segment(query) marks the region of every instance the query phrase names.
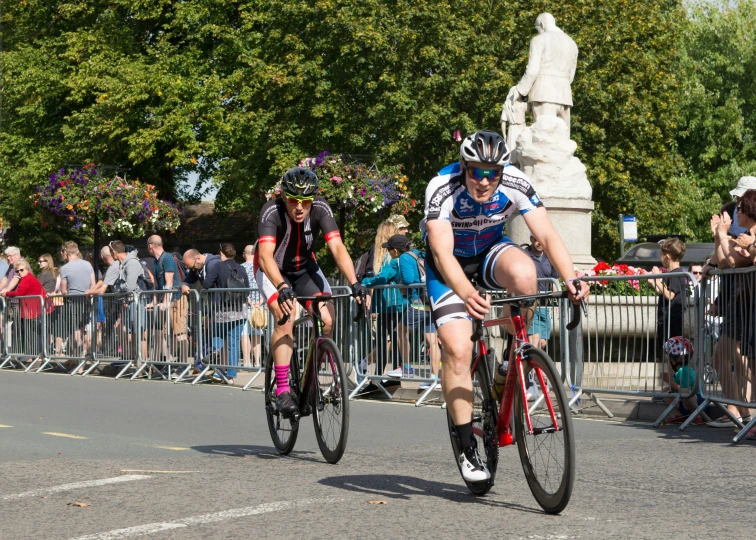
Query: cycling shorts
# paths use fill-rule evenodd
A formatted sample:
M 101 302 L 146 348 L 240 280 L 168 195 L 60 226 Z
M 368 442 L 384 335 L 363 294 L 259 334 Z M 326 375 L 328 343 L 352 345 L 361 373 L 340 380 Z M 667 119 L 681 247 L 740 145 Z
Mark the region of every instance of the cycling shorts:
M 297 296 L 330 296 L 332 293 L 329 284 L 315 260 L 311 259 L 305 263 L 304 269 L 288 272 L 282 272 L 282 276 L 285 282 L 293 289 Z M 275 285 L 267 277 L 259 266 L 255 265 L 254 268 L 256 281 L 259 289 L 269 306 L 278 299 L 278 293 Z M 306 303 L 304 307 L 309 307 Z
M 432 319 L 437 328 L 452 320 L 459 319 L 473 320 L 466 312 L 464 301 L 445 283 L 433 260 L 431 249 L 425 251 L 429 255 L 426 261 L 426 285 L 431 304 L 431 311 Z M 466 258 L 456 257 L 468 279 L 478 276 L 477 280 L 479 284 L 488 289 L 500 289 L 504 287 L 495 280 L 494 269 L 498 259 L 503 252 L 510 248 L 522 248 L 507 237 L 502 237 L 500 241 L 474 257 Z

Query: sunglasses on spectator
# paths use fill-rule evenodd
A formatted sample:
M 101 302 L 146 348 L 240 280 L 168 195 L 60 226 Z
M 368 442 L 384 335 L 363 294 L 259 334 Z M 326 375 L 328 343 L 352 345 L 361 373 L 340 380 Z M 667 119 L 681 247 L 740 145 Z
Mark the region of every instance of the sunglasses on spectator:
M 496 169 L 487 169 L 472 167 L 468 167 L 467 170 L 470 177 L 474 180 L 479 182 L 487 178 L 490 182 L 496 181 L 500 175 L 500 171 Z
M 301 204 L 303 208 L 307 208 L 312 204 L 314 197 L 300 197 L 288 194 L 286 194 L 286 199 L 291 205 L 296 207 L 297 205 Z
M 27 272 L 27 269 L 23 267 L 21 268 L 17 268 L 14 270 L 18 273 Z
M 691 271 L 691 274 L 696 275 L 702 275 L 702 271 Z
M 41 259 L 39 260 L 38 261 L 39 264 L 45 263 L 48 261 Z

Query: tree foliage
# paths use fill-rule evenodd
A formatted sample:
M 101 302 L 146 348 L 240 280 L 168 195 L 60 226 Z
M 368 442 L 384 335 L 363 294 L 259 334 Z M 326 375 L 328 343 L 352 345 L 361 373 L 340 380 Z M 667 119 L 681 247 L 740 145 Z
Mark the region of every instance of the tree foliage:
M 642 232 L 671 232 L 696 227 L 722 193 L 722 183 L 705 179 L 704 168 L 729 171 L 755 159 L 750 149 L 752 48 L 721 33 L 733 27 L 746 43 L 752 43 L 753 28 L 740 19 L 753 14 L 739 5 L 735 21 L 703 9 L 690 11 L 690 26 L 680 0 L 574 0 L 568 3 L 551 0 L 167 0 L 1 0 L 3 32 L 3 94 L 0 142 L 0 213 L 29 246 L 46 241 L 28 199 L 30 188 L 67 163 L 119 164 L 130 169 L 129 176 L 155 185 L 165 197 L 180 196 L 176 182 L 191 171 L 220 184 L 217 207 L 257 210 L 285 168 L 326 148 L 335 153 L 375 155 L 379 166 L 401 164 L 412 196 L 422 200 L 426 183 L 439 168 L 456 159 L 458 144 L 453 141 L 452 130 L 499 129 L 499 112 L 508 90 L 523 74 L 537 14 L 548 11 L 581 48 L 575 83 L 572 133 L 594 189 L 594 254 L 614 256 L 618 213 L 638 214 Z M 736 80 L 738 89 L 716 88 L 717 82 Z M 693 112 L 691 103 L 706 103 Z
M 688 181 L 698 187 L 700 198 L 694 209 L 704 209 L 691 224 L 691 232 L 701 238 L 710 238 L 709 215 L 730 199 L 728 192 L 732 189 L 740 176 L 756 174 L 756 76 L 756 5 L 750 0 L 733 1 L 707 0 L 690 5 L 689 22 L 685 29 L 681 59 L 682 70 L 684 75 L 680 109 L 683 121 L 679 134 L 679 148 L 689 167 Z

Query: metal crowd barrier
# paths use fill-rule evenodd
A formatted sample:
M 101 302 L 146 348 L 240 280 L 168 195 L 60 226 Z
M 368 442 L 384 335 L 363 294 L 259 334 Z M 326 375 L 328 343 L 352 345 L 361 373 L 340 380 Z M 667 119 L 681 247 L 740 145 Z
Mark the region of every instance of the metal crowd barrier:
M 434 328 L 431 323 L 429 306 L 424 302 L 425 284 L 407 285 L 383 285 L 371 287 L 372 305 L 370 317 L 352 325 L 352 338 L 349 350 L 353 370 L 356 374 L 357 385 L 350 394 L 350 399 L 355 398 L 371 383 L 391 399 L 392 395 L 384 386 L 392 381 L 410 380 L 414 383 L 421 383 L 421 394 L 415 404 L 419 407 L 439 383 L 438 375 L 440 363 L 440 357 Z M 367 371 L 363 359 L 367 362 Z
M 270 345 L 275 322 L 271 313 L 268 309 L 267 305 L 255 283 L 249 290 L 249 300 L 250 308 L 253 309 L 258 306 L 263 308 L 267 318 L 267 323 L 264 329 L 254 329 L 250 321 L 248 320 L 243 330 L 242 341 L 242 352 L 244 356 L 244 348 L 249 346 L 249 366 L 255 374 L 243 388 L 243 390 L 247 390 L 251 388 L 263 389 L 264 381 L 257 385 L 253 386 L 260 376 L 264 374 L 265 363 Z
M 199 292 L 199 314 L 197 336 L 197 345 L 200 357 L 198 373 L 192 382 L 193 385 L 208 377 L 221 382 L 229 383 L 229 379 L 233 379 L 238 371 L 256 372 L 255 379 L 262 373 L 261 367 L 257 367 L 240 365 L 241 351 L 241 339 L 244 327 L 250 313 L 249 296 L 252 289 L 248 288 L 236 289 L 205 289 Z M 272 327 L 269 320 L 268 328 Z
M 47 335 L 45 312 L 48 304 L 42 296 L 21 296 L 6 299 L 6 308 L 4 313 L 5 359 L 1 366 L 19 367 L 27 373 L 40 363 L 36 373 L 46 370 L 52 361 L 47 356 L 45 336 Z
M 47 327 L 50 331 L 50 341 L 48 359 L 56 363 L 71 374 L 83 373 L 85 364 L 92 359 L 92 337 L 97 325 L 96 314 L 93 319 L 93 309 L 96 305 L 93 301 L 93 297 L 81 294 L 50 295 L 55 309 L 46 317 Z M 55 305 L 54 298 L 62 298 L 62 305 Z M 64 366 L 61 362 L 69 362 L 73 364 L 73 368 Z
M 145 376 L 181 381 L 192 369 L 195 352 L 191 339 L 194 317 L 198 310 L 198 291 L 191 290 L 189 295 L 183 295 L 179 290 L 166 290 L 144 291 L 136 293 L 134 304 L 130 304 L 127 309 L 129 322 L 133 325 L 131 329 L 136 339 L 137 368 L 131 377 L 132 380 Z M 134 310 L 137 317 L 133 317 Z
M 573 365 L 570 370 L 575 379 L 570 381 L 574 394 L 569 404 L 574 407 L 583 394 L 589 396 L 609 418 L 613 416 L 596 395 L 601 394 L 650 397 L 665 401 L 669 405 L 653 425 L 657 427 L 683 402 L 687 402 L 696 395 L 697 388 L 689 388 L 679 392 L 668 391 L 667 384 L 661 377 L 664 372 L 673 377 L 663 352 L 663 344 L 669 338 L 679 335 L 690 340 L 694 345 L 694 356 L 691 360 L 692 367 L 699 365 L 703 347 L 695 346 L 702 341 L 699 317 L 700 298 L 698 288 L 688 285 L 697 282 L 691 273 L 676 272 L 655 275 L 605 276 L 582 278 L 592 287 L 587 320 L 582 322 L 582 358 L 573 359 L 580 365 Z M 681 284 L 681 293 L 676 303 L 673 299 L 664 319 L 659 310 L 660 295 L 646 296 L 617 293 L 637 291 L 654 279 L 661 279 L 664 283 L 673 287 Z
M 94 345 L 92 354 L 71 371 L 71 375 L 75 375 L 80 369 L 85 368 L 81 376 L 86 376 L 95 371 L 102 373 L 105 364 L 121 370 L 115 378 L 119 378 L 137 362 L 137 336 L 134 332 L 134 322 L 130 316 L 129 307 L 134 301 L 134 295 L 130 293 L 106 293 L 99 296 L 93 297 L 91 321 L 96 321 L 96 332 L 94 336 Z
M 750 409 L 756 409 L 756 393 L 753 388 L 756 381 L 756 285 L 756 267 L 735 269 L 714 270 L 702 281 L 699 320 L 699 327 L 711 330 L 708 341 L 712 344 L 711 355 L 702 354 L 699 359 L 697 376 L 701 391 L 700 405 L 680 428 L 685 429 L 712 404 L 719 405 L 724 413 L 739 430 L 732 442 L 736 443 L 743 439 L 756 424 L 756 415 L 746 425 L 727 409 L 728 405 L 738 408 L 750 414 Z M 708 350 L 702 346 L 702 353 Z M 712 332 L 716 327 L 717 333 Z

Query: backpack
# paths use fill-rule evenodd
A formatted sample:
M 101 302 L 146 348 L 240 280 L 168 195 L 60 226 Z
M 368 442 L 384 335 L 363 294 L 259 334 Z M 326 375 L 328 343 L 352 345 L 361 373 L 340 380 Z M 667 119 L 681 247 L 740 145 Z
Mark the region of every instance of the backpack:
M 358 258 L 355 264 L 355 271 L 357 280 L 361 282 L 366 276 L 368 272 L 367 265 L 368 258 L 370 252 L 366 252 Z
M 426 279 L 425 258 L 420 256 L 413 251 L 408 251 L 407 254 L 414 258 L 417 264 L 421 283 L 426 284 Z M 422 288 L 423 289 L 418 288 L 419 295 L 421 300 L 424 304 L 429 305 L 430 303 L 429 297 L 427 291 L 427 286 Z
M 169 254 L 173 257 L 177 270 L 177 276 L 174 276 L 174 284 L 184 282 L 187 272 L 187 268 L 183 262 L 183 258 L 181 254 L 177 252 L 173 252 Z
M 156 281 L 152 273 L 147 266 L 146 262 L 139 260 L 140 266 L 141 264 L 142 274 L 137 279 L 137 285 L 141 291 L 152 291 L 156 289 Z
M 173 258 L 176 268 L 177 269 L 174 276 L 173 283 L 173 288 L 180 288 L 179 285 L 180 283 L 184 282 L 187 271 L 180 254 L 173 252 L 172 253 L 164 252 L 164 253 Z M 161 258 L 157 260 L 157 264 L 159 264 L 161 270 L 165 273 L 162 262 L 161 263 L 162 255 Z
M 230 270 L 230 274 L 221 285 L 226 289 L 247 289 L 248 287 L 242 278 L 239 277 L 239 269 L 235 261 L 228 259 L 229 260 L 223 261 Z M 223 300 L 230 308 L 234 308 L 238 307 L 243 309 L 246 305 L 246 301 L 248 297 L 248 292 L 240 291 L 234 292 L 225 292 L 223 295 Z

